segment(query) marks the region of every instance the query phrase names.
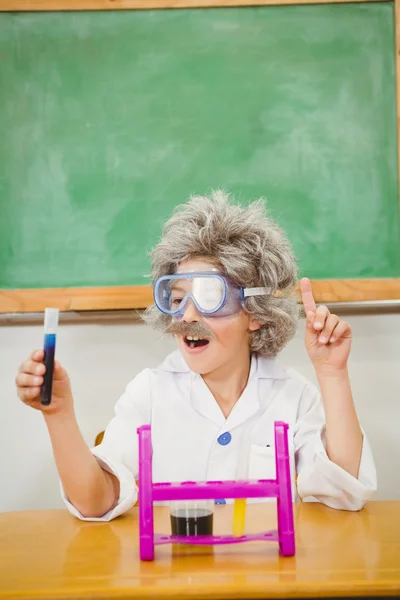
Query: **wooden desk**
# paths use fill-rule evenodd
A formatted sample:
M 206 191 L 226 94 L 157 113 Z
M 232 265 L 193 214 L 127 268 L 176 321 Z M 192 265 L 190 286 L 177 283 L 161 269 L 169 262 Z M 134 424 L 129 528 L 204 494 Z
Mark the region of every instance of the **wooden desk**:
M 109 523 L 89 523 L 79 521 L 63 510 L 0 513 L 0 599 L 103 599 L 108 598 L 131 599 L 168 598 L 199 600 L 293 597 L 372 596 L 400 596 L 400 502 L 371 502 L 359 513 L 335 511 L 318 504 L 299 504 L 295 506 L 297 552 L 294 558 L 280 558 L 276 543 L 255 543 L 199 549 L 184 547 L 161 546 L 156 549 L 156 561 L 142 564 L 139 560 L 137 509 L 132 510 L 125 516 Z M 275 528 L 275 507 L 271 505 L 252 505 L 248 511 L 247 531 Z M 215 533 L 230 532 L 232 506 L 217 506 L 215 516 Z M 166 508 L 155 508 L 156 531 L 169 531 L 169 516 Z

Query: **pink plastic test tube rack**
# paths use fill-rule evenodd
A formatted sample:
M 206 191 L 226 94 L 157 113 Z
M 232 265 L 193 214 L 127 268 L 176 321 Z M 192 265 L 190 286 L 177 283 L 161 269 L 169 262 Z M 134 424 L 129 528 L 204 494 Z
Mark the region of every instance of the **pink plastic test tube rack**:
M 154 560 L 154 546 L 172 543 L 181 543 L 203 545 L 231 544 L 252 541 L 275 541 L 279 543 L 280 552 L 284 556 L 293 556 L 295 552 L 295 543 L 287 429 L 288 425 L 282 422 L 274 422 L 275 446 L 276 479 L 241 481 L 215 481 L 197 482 L 189 481 L 178 483 L 152 483 L 152 456 L 151 429 L 148 424 L 138 428 L 139 442 L 139 511 L 140 557 L 144 562 Z M 273 497 L 277 499 L 277 530 L 236 537 L 232 535 L 213 536 L 177 536 L 154 533 L 153 502 L 184 500 L 212 500 L 222 498 L 252 498 Z

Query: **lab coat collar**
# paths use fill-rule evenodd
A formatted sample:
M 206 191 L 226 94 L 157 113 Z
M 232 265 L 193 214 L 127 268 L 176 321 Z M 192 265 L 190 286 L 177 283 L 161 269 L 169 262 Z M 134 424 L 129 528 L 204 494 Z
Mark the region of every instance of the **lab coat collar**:
M 286 379 L 290 377 L 284 366 L 276 359 L 269 359 L 260 354 L 252 353 L 249 381 L 253 376 L 257 379 Z M 179 373 L 193 373 L 189 368 L 179 350 L 176 350 L 168 355 L 159 368 L 164 371 Z
M 275 379 L 285 379 L 289 377 L 284 368 L 275 360 L 271 360 L 256 354 L 252 354 L 249 378 L 246 388 L 226 420 L 211 392 L 199 374 L 195 373 L 189 369 L 179 351 L 176 351 L 169 355 L 160 368 L 165 371 L 176 373 L 186 373 L 191 377 L 190 388 L 190 401 L 195 410 L 200 414 L 218 425 L 221 431 L 231 430 L 256 415 L 262 405 L 268 401 Z M 263 385 L 262 399 L 260 398 L 259 386 L 260 380 L 266 380 Z

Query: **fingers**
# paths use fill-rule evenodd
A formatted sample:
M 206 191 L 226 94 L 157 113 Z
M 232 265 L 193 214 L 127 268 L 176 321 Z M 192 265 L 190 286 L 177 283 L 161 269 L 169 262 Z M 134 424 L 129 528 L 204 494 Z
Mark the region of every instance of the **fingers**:
M 40 387 L 43 383 L 43 377 L 24 372 L 19 372 L 16 377 L 17 393 L 20 399 L 24 402 L 31 402 L 40 396 Z
M 320 344 L 325 344 L 331 342 L 333 336 L 333 332 L 339 322 L 338 316 L 333 314 L 329 314 L 326 319 L 323 327 L 320 332 L 318 340 Z
M 23 363 L 22 364 L 19 369 L 19 373 L 25 373 L 38 375 L 42 375 L 44 374 L 46 369 L 44 364 L 31 359 L 29 359 Z
M 320 344 L 332 344 L 343 338 L 350 338 L 352 334 L 350 325 L 345 321 L 341 321 L 337 315 L 331 314 L 326 306 L 319 306 L 314 314 L 311 312 L 307 313 L 307 328 L 311 330 L 316 334 L 316 338 Z
M 29 387 L 25 388 L 19 388 L 18 393 L 19 398 L 24 402 L 30 402 L 34 400 L 39 398 L 40 394 L 40 387 Z
M 21 364 L 15 380 L 18 395 L 22 401 L 30 403 L 40 396 L 40 389 L 43 384 L 43 376 L 45 372 L 45 365 L 39 361 L 43 360 L 44 355 L 43 350 L 34 350 L 31 354 L 28 360 Z
M 345 321 L 339 321 L 337 325 L 334 329 L 331 335 L 330 339 L 330 343 L 334 343 L 343 339 L 348 339 L 352 337 L 352 331 L 350 325 Z
M 31 354 L 28 360 L 23 363 L 22 364 L 19 369 L 19 372 L 34 373 L 38 374 L 43 375 L 45 371 L 45 367 L 42 362 L 44 358 L 44 350 L 34 350 Z
M 46 370 L 45 366 L 41 361 L 44 357 L 44 352 L 40 350 L 32 352 L 28 360 L 21 364 L 15 379 L 18 397 L 26 404 L 39 410 L 47 410 L 40 403 L 40 396 Z M 73 401 L 68 374 L 58 361 L 54 361 L 53 384 L 53 390 L 56 390 L 56 398 L 68 401 L 62 404 L 65 410 L 66 404 L 72 405 Z
M 300 287 L 304 309 L 306 313 L 312 312 L 315 313 L 317 309 L 316 308 L 316 304 L 313 296 L 311 284 L 310 280 L 307 278 L 302 278 L 300 282 Z
M 326 321 L 330 313 L 327 307 L 323 305 L 321 305 L 313 311 L 309 311 L 305 314 L 307 314 L 307 326 L 311 329 L 318 333 L 323 330 Z
M 30 387 L 41 386 L 43 383 L 43 377 L 41 376 L 34 375 L 27 373 L 18 373 L 18 374 L 15 381 L 18 387 Z
M 322 331 L 328 318 L 330 314 L 329 310 L 325 305 L 321 305 L 316 309 L 314 321 L 313 325 L 315 330 L 320 331 Z

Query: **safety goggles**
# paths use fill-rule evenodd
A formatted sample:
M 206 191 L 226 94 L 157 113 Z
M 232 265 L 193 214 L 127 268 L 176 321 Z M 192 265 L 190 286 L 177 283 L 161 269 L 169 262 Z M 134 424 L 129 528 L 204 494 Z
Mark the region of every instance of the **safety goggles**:
M 219 317 L 228 316 L 238 313 L 242 309 L 244 301 L 247 297 L 270 294 L 269 288 L 263 287 L 246 288 L 238 286 L 227 277 L 215 272 L 191 272 L 161 276 L 155 281 L 154 290 L 154 301 L 159 310 L 165 314 L 178 318 L 182 318 L 187 302 L 191 300 L 199 313 L 208 317 Z

